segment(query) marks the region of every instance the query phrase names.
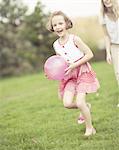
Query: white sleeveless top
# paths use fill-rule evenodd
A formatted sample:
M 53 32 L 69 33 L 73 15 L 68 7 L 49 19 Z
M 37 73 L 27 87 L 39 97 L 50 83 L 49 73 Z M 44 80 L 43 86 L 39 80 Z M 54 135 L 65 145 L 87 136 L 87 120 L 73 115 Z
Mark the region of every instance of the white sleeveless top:
M 119 19 L 118 19 L 115 21 L 110 20 L 106 14 L 105 16 L 102 24 L 105 24 L 109 35 L 111 40 L 111 43 L 115 44 L 119 44 Z
M 60 44 L 58 38 L 53 44 L 53 45 L 55 52 L 63 57 L 68 63 L 72 63 L 78 60 L 84 56 L 84 53 L 76 46 L 74 42 L 74 37 L 76 37 L 72 34 L 70 34 L 69 37 L 68 41 L 63 45 Z

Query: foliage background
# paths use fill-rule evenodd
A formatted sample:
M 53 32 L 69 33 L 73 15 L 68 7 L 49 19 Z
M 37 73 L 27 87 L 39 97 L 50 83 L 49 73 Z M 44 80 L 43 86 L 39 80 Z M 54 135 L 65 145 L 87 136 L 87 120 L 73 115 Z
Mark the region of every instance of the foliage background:
M 15 75 L 19 75 L 37 72 L 43 70 L 43 65 L 46 59 L 50 56 L 54 54 L 54 49 L 53 51 L 52 45 L 53 41 L 57 38 L 54 34 L 50 33 L 46 28 L 46 26 L 50 12 L 46 14 L 45 12 L 44 14 L 44 8 L 45 8 L 39 0 L 36 5 L 34 10 L 31 14 L 27 14 L 28 9 L 21 1 L 17 0 L 1 0 L 0 3 L 0 77 L 6 77 Z M 87 43 L 94 53 L 97 53 L 99 49 L 104 49 L 104 45 L 102 41 L 103 34 L 100 26 L 98 20 L 99 19 L 95 16 L 96 17 L 80 18 L 72 18 L 74 25 L 74 27 L 70 32 L 78 35 Z M 97 59 L 94 60 L 101 60 L 101 58 Z M 104 58 L 104 53 L 103 55 L 103 60 Z

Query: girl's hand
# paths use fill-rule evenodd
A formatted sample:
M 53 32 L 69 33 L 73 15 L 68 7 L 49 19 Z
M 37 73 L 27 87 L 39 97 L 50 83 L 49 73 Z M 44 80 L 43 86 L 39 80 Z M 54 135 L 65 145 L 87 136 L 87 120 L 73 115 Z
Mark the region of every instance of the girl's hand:
M 77 64 L 73 63 L 69 65 L 70 66 L 66 68 L 65 71 L 65 75 L 68 75 L 71 71 L 72 73 L 72 70 L 77 66 L 75 65 Z
M 112 58 L 110 53 L 108 53 L 106 57 L 107 62 L 110 64 L 112 64 Z

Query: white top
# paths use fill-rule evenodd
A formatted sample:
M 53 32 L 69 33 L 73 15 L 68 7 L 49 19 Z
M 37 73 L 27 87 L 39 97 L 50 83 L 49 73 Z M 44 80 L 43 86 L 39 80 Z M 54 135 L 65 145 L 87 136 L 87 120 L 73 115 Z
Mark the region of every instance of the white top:
M 84 54 L 77 46 L 76 46 L 74 42 L 74 37 L 76 37 L 72 34 L 70 34 L 67 42 L 63 45 L 60 44 L 58 38 L 53 44 L 53 45 L 55 52 L 63 57 L 68 63 L 72 63 L 78 60 L 85 55 Z
M 110 20 L 108 16 L 106 14 L 102 23 L 103 24 L 105 24 L 109 35 L 111 40 L 111 43 L 115 44 L 119 44 L 119 19 L 118 19 L 115 21 Z

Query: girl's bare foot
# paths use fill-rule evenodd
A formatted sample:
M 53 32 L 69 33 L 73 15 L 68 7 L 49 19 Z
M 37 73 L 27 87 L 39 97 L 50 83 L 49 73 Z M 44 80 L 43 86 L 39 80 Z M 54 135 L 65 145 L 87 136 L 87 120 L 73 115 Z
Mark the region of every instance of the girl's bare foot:
M 96 130 L 93 126 L 92 128 L 86 129 L 86 131 L 84 135 L 86 137 L 88 137 L 92 135 L 96 134 Z

